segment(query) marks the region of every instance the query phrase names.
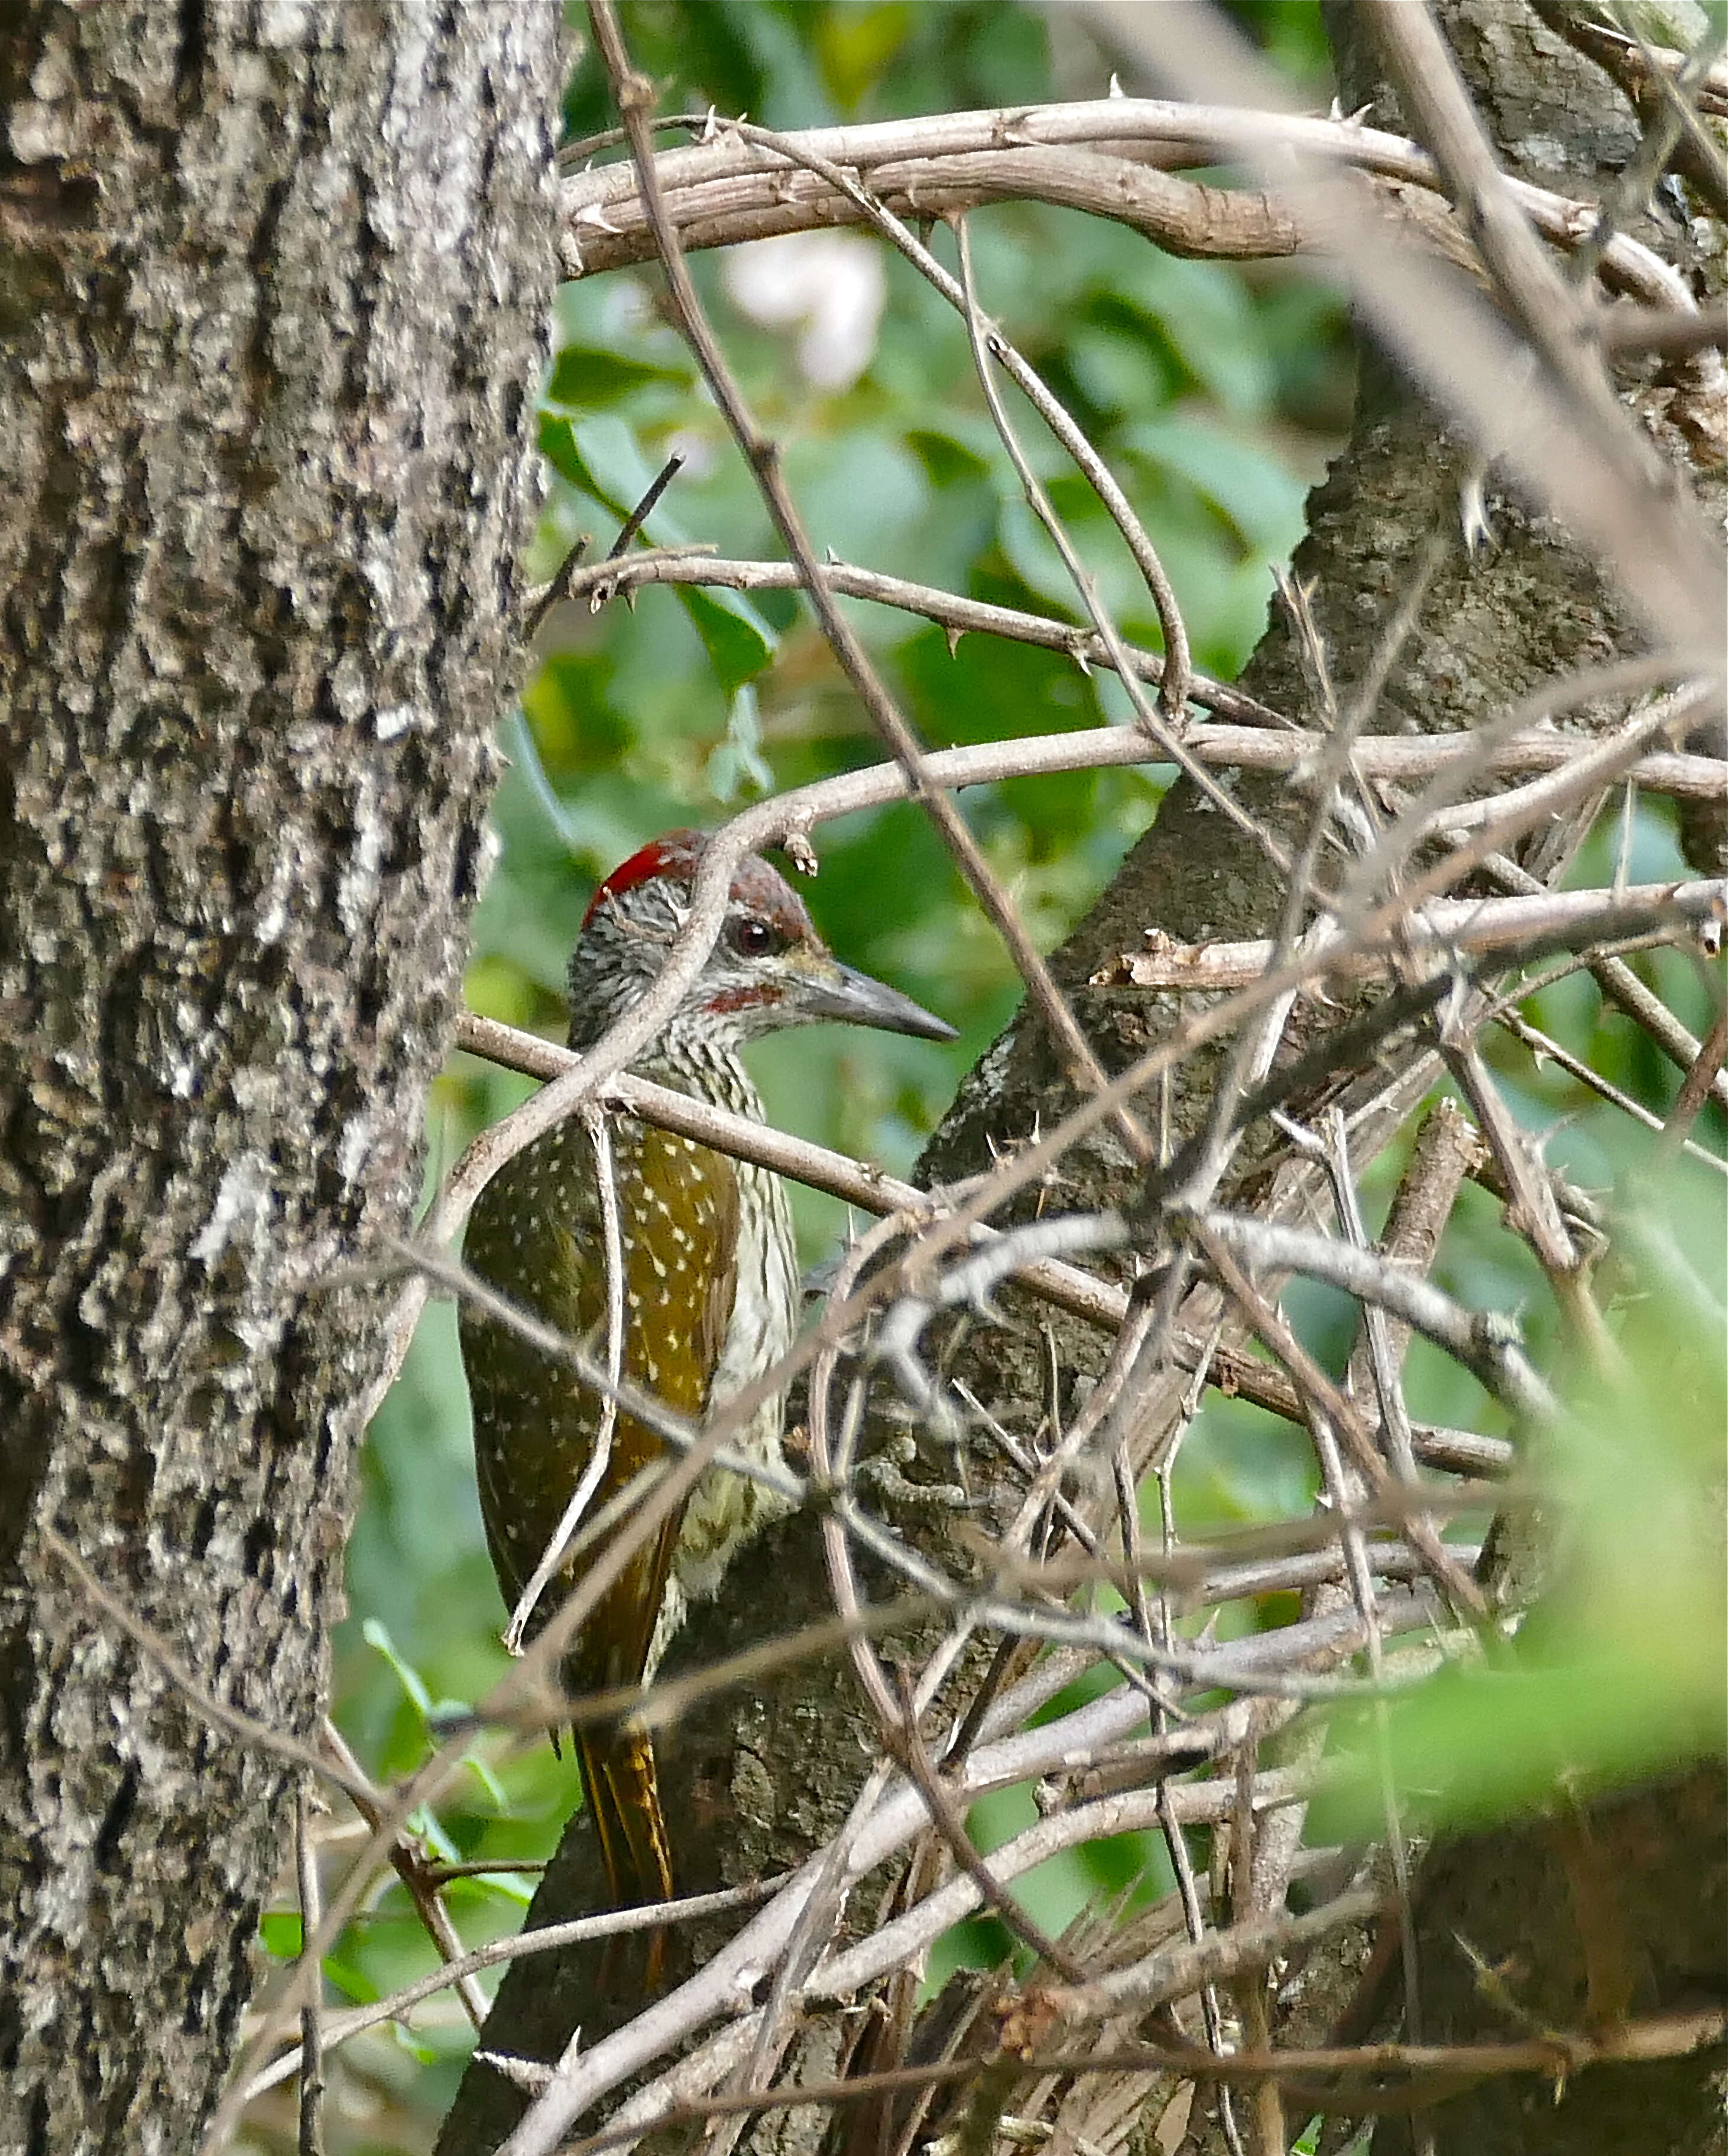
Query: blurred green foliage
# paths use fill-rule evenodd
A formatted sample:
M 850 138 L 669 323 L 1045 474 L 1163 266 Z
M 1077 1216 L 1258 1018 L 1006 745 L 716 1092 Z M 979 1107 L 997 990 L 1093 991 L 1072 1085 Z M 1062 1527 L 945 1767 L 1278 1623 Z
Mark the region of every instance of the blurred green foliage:
M 1002 206 L 973 219 L 982 302 L 1068 404 L 1133 497 L 1174 579 L 1202 667 L 1232 675 L 1262 629 L 1273 576 L 1300 534 L 1303 497 L 1346 422 L 1352 367 L 1338 292 L 1291 264 L 1245 270 L 1169 259 L 1126 228 L 1034 206 Z M 500 733 L 509 765 L 493 814 L 499 857 L 476 917 L 469 1002 L 479 1012 L 561 1037 L 563 966 L 594 881 L 651 834 L 677 823 L 711 824 L 753 796 L 878 760 L 880 752 L 799 600 L 654 589 L 594 618 L 566 607 L 548 624 L 543 660 Z M 800 372 L 788 335 L 746 318 L 711 258 L 692 265 L 747 397 L 776 438 L 816 542 L 857 563 L 1072 620 L 1080 609 L 989 428 L 961 326 L 904 264 L 861 235 L 850 241 L 886 278 L 870 362 L 846 387 L 819 387 Z M 452 1312 L 435 1303 L 370 1435 L 335 1671 L 337 1718 L 371 1773 L 399 1774 L 423 1757 L 444 1708 L 481 1696 L 502 1671 L 501 1610 L 482 1543 Z M 753 1059 L 774 1120 L 901 1171 L 1018 998 L 1015 976 L 921 817 L 903 807 L 824 828 L 811 911 L 841 956 L 893 982 L 962 1029 L 954 1049 L 827 1028 L 764 1045 Z M 1107 69 L 1060 11 L 970 0 L 921 6 L 637 0 L 625 26 L 668 110 L 718 108 L 786 126 L 1103 92 Z M 582 533 L 601 552 L 674 448 L 686 466 L 646 526 L 652 542 L 703 541 L 728 556 L 779 556 L 754 489 L 643 270 L 564 287 L 541 420 L 550 489 L 530 572 L 548 575 Z M 923 740 L 933 747 L 1085 726 L 1123 716 L 1120 690 L 1049 654 L 936 629 L 861 603 L 852 613 Z M 973 790 L 964 812 L 1041 943 L 1054 943 L 1101 888 L 1157 806 L 1160 774 L 1109 771 Z M 1212 1401 L 1184 1451 L 1176 1484 L 1183 1527 L 1196 1531 L 1304 1508 L 1313 1497 L 1312 1460 L 1299 1435 L 1238 1402 Z M 546 1855 L 576 1797 L 575 1768 L 543 1744 L 474 1770 L 421 1826 L 434 1850 L 493 1864 Z M 378 2035 L 344 2056 L 379 2107 L 373 2148 L 419 2146 L 450 2094 L 469 2035 L 454 2011 L 408 2038 Z M 1015 422 L 1126 634 L 1156 645 L 1157 622 L 1113 529 L 1021 405 Z M 1500 1041 L 1493 1049 L 1520 1111 L 1595 1182 L 1622 1166 L 1621 1139 L 1572 1081 Z M 1484 1201 L 1448 1242 L 1441 1276 L 1459 1291 L 1548 1323 L 1540 1276 Z M 329 1974 L 351 1997 L 375 1995 L 430 1965 L 430 1951 L 399 1888 L 387 1885 L 352 1928 Z M 1539 1018 L 1653 1101 L 1672 1095 L 1674 1075 L 1576 982 L 1544 995 Z M 433 1101 L 429 1178 L 530 1088 L 523 1081 L 458 1057 Z M 1038 1920 L 1057 1928 L 1100 1886 L 1113 1891 L 1163 1857 L 1141 1839 L 1044 1867 L 1026 1890 Z M 1328 94 L 1315 8 L 1245 0 L 1234 11 L 1319 105 Z M 498 1874 L 451 1887 L 452 1912 L 469 1943 L 517 1928 L 527 1891 L 520 1876 Z M 1419 1344 L 1412 1358 L 1418 1414 L 1468 1422 L 1484 1409 L 1473 1381 Z M 591 57 L 582 56 L 566 104 L 573 138 L 603 130 L 609 117 Z M 1293 1295 L 1305 1334 L 1335 1369 L 1348 1346 L 1344 1308 Z M 805 1257 L 825 1255 L 844 1221 L 836 1204 L 796 1194 Z M 1705 989 L 1678 957 L 1650 968 L 1690 1023 L 1705 1023 Z M 986 1846 L 1026 1822 L 1028 1801 L 1011 1792 L 977 1821 Z M 1675 858 L 1664 824 L 1644 817 L 1634 874 Z M 291 1955 L 299 1930 L 279 1914 L 266 1919 L 265 1945 Z M 1001 1936 L 981 1925 L 954 1951 L 995 1954 Z M 1401 1163 L 1388 1158 L 1368 1178 L 1382 1209 Z
M 1509 1649 L 1485 1660 L 1471 1656 L 1391 1702 L 1381 1735 L 1366 1712 L 1340 1717 L 1335 1779 L 1310 1822 L 1315 1837 L 1348 1840 L 1379 1832 L 1381 1743 L 1412 1831 L 1473 1825 L 1547 1808 L 1559 1791 L 1581 1803 L 1595 1790 L 1728 1753 L 1728 1602 L 1725 1602 L 1723 1439 L 1728 1430 L 1727 1319 L 1720 1198 L 1690 1175 L 1647 1185 L 1628 1177 L 1618 1219 L 1622 1251 L 1606 1261 L 1615 1345 L 1607 1365 L 1572 1361 L 1561 1421 L 1530 1445 L 1528 1468 L 1541 1488 L 1554 1577 Z

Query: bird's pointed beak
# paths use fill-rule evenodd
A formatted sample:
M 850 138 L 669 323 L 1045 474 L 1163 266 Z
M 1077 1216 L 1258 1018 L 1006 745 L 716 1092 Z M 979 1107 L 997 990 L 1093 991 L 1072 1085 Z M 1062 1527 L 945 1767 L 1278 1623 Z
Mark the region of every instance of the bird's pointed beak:
M 957 1029 L 887 984 L 836 961 L 817 978 L 800 985 L 798 1001 L 800 1015 L 813 1020 L 831 1020 L 866 1026 L 936 1041 L 950 1041 L 958 1038 Z

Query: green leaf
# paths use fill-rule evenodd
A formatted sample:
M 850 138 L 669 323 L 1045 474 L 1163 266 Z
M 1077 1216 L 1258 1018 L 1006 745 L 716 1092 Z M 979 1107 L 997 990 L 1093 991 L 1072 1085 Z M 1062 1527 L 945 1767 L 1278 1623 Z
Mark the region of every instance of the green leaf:
M 770 665 L 778 644 L 774 632 L 746 597 L 730 590 L 676 587 L 678 599 L 697 629 L 725 694 L 730 699 Z M 759 783 L 771 785 L 771 777 L 765 775 Z
M 439 2064 L 443 2054 L 435 2044 L 416 2035 L 399 2020 L 387 2024 L 388 2032 L 399 2049 L 420 2066 L 432 2066 Z
M 381 1996 L 377 1983 L 355 1964 L 336 1953 L 326 1958 L 322 1964 L 322 1974 L 337 1989 L 355 2004 L 373 2004 Z
M 431 1711 L 430 1693 L 419 1673 L 397 1650 L 384 1624 L 379 1620 L 369 1617 L 362 1627 L 363 1639 L 385 1661 L 401 1685 L 404 1693 L 424 1718 Z
M 538 1882 L 537 1875 L 507 1871 L 496 1872 L 467 1873 L 449 1882 L 443 1891 L 454 1912 L 459 1916 L 471 1905 L 477 1910 L 501 1899 L 515 1907 L 525 1908 L 531 1903 Z M 482 1858 L 486 1853 L 483 1851 L 475 1853 Z
M 727 737 L 709 759 L 707 779 L 717 799 L 731 802 L 746 785 L 761 793 L 772 789 L 774 774 L 761 754 L 758 703 L 753 687 L 747 684 L 738 689 L 729 709 Z
M 610 350 L 594 346 L 567 346 L 559 352 L 546 393 L 548 402 L 592 412 L 615 404 L 645 386 L 660 382 L 687 385 L 691 378 L 687 369 L 635 359 Z
M 1221 264 L 1185 260 L 1147 248 L 1129 264 L 1132 282 L 1124 280 L 1119 289 L 1144 311 L 1196 385 L 1227 410 L 1255 416 L 1264 411 L 1270 384 L 1270 372 L 1245 284 Z
M 819 550 L 827 547 L 843 562 L 903 564 L 931 508 L 932 489 L 921 460 L 908 447 L 904 435 L 890 429 L 857 429 L 819 442 L 806 436 L 789 445 L 786 470 Z
M 964 439 L 959 424 L 940 427 L 913 427 L 905 435 L 906 444 L 919 459 L 928 479 L 939 487 L 980 481 L 988 476 L 992 465 L 988 449 L 976 440 Z
M 1305 489 L 1302 481 L 1280 466 L 1262 447 L 1247 444 L 1220 428 L 1186 415 L 1143 420 L 1123 429 L 1122 441 L 1150 464 L 1188 480 L 1232 525 L 1244 547 L 1257 553 L 1286 555 L 1300 536 Z
M 462 1852 L 443 1827 L 436 1815 L 429 1806 L 417 1807 L 409 1820 L 409 1831 L 423 1841 L 438 1861 L 447 1863 L 462 1861 Z
M 646 493 L 656 473 L 631 428 L 615 414 L 604 413 L 579 423 L 543 410 L 538 418 L 540 449 L 560 475 L 612 514 L 620 523 Z M 659 543 L 678 543 L 685 536 L 661 501 L 643 527 Z
M 645 495 L 660 466 L 650 460 L 634 430 L 618 415 L 605 413 L 570 426 L 570 452 L 581 475 L 575 481 L 622 520 Z M 670 516 L 663 500 L 643 527 L 661 543 L 676 543 L 686 536 Z
M 584 490 L 590 490 L 586 470 L 575 444 L 573 426 L 568 419 L 542 411 L 538 419 L 538 444 L 541 452 L 561 477 Z
M 287 1961 L 297 1960 L 302 1952 L 304 1936 L 302 1921 L 298 1911 L 270 1911 L 261 1914 L 260 1920 L 260 1934 L 266 1950 L 275 1957 Z
M 501 730 L 502 744 L 513 770 L 520 773 L 523 784 L 563 846 L 573 855 L 579 850 L 579 839 L 562 802 L 547 776 L 538 745 L 520 705 L 512 710 Z
M 508 1810 L 508 1795 L 491 1765 L 477 1753 L 468 1758 L 466 1765 L 491 1803 L 501 1812 Z
M 1160 410 L 1169 399 L 1169 369 L 1160 363 L 1159 341 L 1146 336 L 1142 323 L 1077 327 L 1071 341 L 1069 360 L 1075 378 L 1092 404 L 1118 423 L 1125 415 Z
M 1389 1711 L 1387 1743 L 1391 1773 L 1407 1809 L 1407 1823 L 1423 1830 L 1479 1825 L 1543 1809 L 1561 1789 L 1623 1785 L 1644 1775 L 1719 1753 L 1728 1737 L 1723 1697 L 1728 1677 L 1718 1642 L 1673 1640 L 1664 1662 L 1643 1654 L 1605 1652 L 1558 1665 L 1446 1671 Z M 1316 1804 L 1312 1827 L 1320 1839 L 1371 1839 L 1383 1830 L 1377 1787 L 1377 1746 L 1366 1717 L 1345 1748 L 1340 1779 Z

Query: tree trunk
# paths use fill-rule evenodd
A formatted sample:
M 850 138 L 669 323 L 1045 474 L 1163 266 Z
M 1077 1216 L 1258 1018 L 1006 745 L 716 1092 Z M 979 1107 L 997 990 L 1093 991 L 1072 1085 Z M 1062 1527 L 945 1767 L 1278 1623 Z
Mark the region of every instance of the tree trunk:
M 551 164 L 561 83 L 555 9 L 463 1 L 432 19 L 387 3 L 354 34 L 344 11 L 144 1 L 127 11 L 41 5 L 15 12 L 0 38 L 0 323 L 7 357 L 0 429 L 0 2147 L 38 2155 L 193 2148 L 222 2084 L 253 1978 L 257 1911 L 280 1864 L 295 1768 L 208 1721 L 55 1553 L 57 1536 L 212 1694 L 283 1734 L 316 1731 L 341 1584 L 361 1408 L 378 1373 L 388 1290 L 340 1273 L 411 1219 L 425 1096 L 450 1040 L 494 766 L 489 734 L 518 665 L 517 564 L 537 499 L 531 415 L 553 288 Z

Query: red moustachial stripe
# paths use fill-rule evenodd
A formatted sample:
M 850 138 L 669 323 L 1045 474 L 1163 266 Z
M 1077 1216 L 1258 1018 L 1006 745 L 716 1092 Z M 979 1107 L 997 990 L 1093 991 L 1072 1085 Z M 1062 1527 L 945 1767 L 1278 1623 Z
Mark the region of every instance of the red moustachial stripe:
M 739 986 L 723 989 L 710 998 L 704 1008 L 712 1015 L 725 1015 L 753 1009 L 769 1008 L 784 1001 L 785 992 L 783 988 L 769 984 L 752 986 Z

